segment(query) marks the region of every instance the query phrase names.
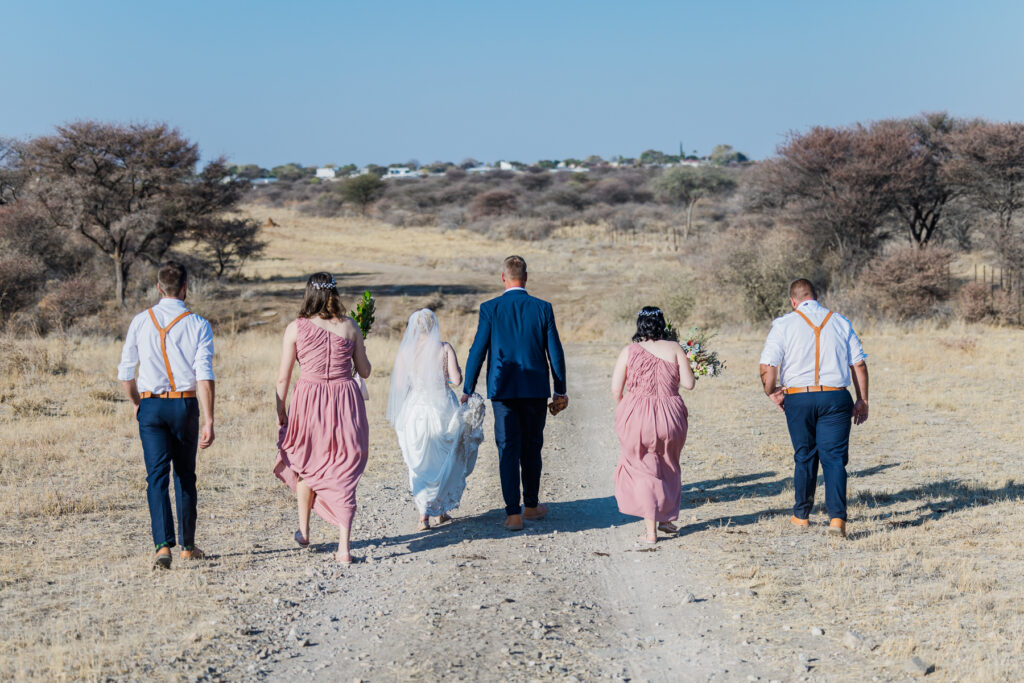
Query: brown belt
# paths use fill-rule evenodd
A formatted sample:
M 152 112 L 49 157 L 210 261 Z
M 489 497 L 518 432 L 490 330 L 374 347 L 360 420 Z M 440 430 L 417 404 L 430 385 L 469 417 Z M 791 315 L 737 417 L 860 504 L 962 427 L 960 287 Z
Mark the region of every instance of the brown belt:
M 139 395 L 143 399 L 149 398 L 166 399 L 193 398 L 197 396 L 196 391 L 170 391 L 161 393 L 143 392 Z
M 810 392 L 816 392 L 837 391 L 845 389 L 845 387 L 835 387 L 820 385 L 794 388 L 788 388 L 784 389 L 784 394 L 790 394 Z

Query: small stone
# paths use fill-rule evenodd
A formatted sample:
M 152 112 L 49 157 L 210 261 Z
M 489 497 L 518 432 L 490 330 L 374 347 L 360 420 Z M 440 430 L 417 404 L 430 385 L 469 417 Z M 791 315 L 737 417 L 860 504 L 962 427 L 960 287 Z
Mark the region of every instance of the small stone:
M 818 627 L 811 627 L 810 630 L 811 635 L 818 636 L 823 636 L 825 632 L 822 628 Z
M 535 629 L 532 634 L 532 638 L 536 640 L 542 639 L 544 637 L 544 633 L 543 631 L 539 629 Z
M 696 599 L 693 593 L 687 592 L 681 601 L 684 604 L 695 603 Z
M 934 672 L 936 666 L 927 663 L 918 656 L 914 656 L 906 663 L 906 671 L 911 675 L 921 677 L 926 676 Z
M 866 641 L 864 637 L 855 631 L 847 631 L 843 638 L 843 644 L 848 648 L 855 650 L 864 649 L 866 646 Z
M 741 613 L 735 613 L 732 618 L 735 620 L 739 620 L 743 618 L 743 614 Z
M 757 593 L 753 590 L 748 588 L 745 592 L 745 595 L 752 598 L 757 596 Z

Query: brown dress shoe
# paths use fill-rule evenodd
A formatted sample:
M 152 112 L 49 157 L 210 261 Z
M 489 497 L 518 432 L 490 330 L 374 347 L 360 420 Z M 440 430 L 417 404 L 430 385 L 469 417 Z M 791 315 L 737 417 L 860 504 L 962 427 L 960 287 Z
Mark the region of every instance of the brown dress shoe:
M 805 528 L 809 526 L 809 519 L 802 519 L 792 515 L 791 520 L 790 520 L 792 524 L 796 526 Z
M 169 547 L 164 546 L 158 549 L 154 558 L 153 569 L 170 569 L 172 561 L 172 555 Z
M 183 560 L 198 560 L 205 559 L 205 553 L 197 547 L 193 547 L 190 549 L 183 549 L 180 553 L 179 557 Z
M 830 535 L 842 537 L 846 538 L 846 521 L 838 518 L 831 519 L 828 531 Z
M 548 512 L 548 506 L 544 504 L 538 504 L 537 507 L 532 508 L 528 507 L 524 508 L 523 517 L 528 520 L 539 520 L 544 518 Z
M 508 515 L 504 525 L 505 528 L 510 531 L 519 531 L 523 529 L 523 515 Z

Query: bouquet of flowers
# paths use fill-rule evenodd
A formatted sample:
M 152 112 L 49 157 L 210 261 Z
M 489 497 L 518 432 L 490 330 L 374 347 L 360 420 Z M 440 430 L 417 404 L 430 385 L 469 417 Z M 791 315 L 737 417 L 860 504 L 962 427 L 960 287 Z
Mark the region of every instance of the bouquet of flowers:
M 688 334 L 683 338 L 679 342 L 690 361 L 691 368 L 694 374 L 695 379 L 705 376 L 712 377 L 717 377 L 722 374 L 726 366 L 725 361 L 719 360 L 717 351 L 713 351 L 708 348 L 708 344 L 714 336 L 706 331 L 695 327 L 691 327 Z
M 354 311 L 350 312 L 350 315 L 359 326 L 364 339 L 367 337 L 375 320 L 374 316 L 375 310 L 375 301 L 368 289 L 363 294 L 361 298 L 357 303 Z

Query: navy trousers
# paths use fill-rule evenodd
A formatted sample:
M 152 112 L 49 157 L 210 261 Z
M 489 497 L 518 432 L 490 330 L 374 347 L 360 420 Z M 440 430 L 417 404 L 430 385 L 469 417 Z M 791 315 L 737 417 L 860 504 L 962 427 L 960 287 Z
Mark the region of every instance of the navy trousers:
M 520 478 L 522 483 L 522 502 L 527 507 L 538 506 L 542 461 L 543 433 L 547 412 L 547 398 L 524 398 L 520 399 L 492 400 L 495 425 L 495 437 L 499 455 L 499 470 L 506 515 L 521 514 L 520 497 Z
M 139 428 L 147 472 L 147 493 L 153 539 L 157 548 L 175 546 L 174 522 L 168 491 L 170 474 L 173 466 L 173 472 L 178 522 L 178 541 L 185 549 L 194 546 L 197 515 L 197 497 L 195 467 L 199 435 L 199 406 L 196 398 L 172 399 L 147 398 L 142 400 L 138 414 Z
M 849 438 L 851 427 L 853 401 L 848 390 L 837 391 L 801 393 L 786 395 L 784 404 L 786 417 L 794 452 L 795 467 L 794 476 L 795 501 L 793 515 L 801 519 L 807 519 L 813 506 L 819 463 L 823 471 L 825 486 L 825 507 L 830 518 L 847 519 L 847 471 Z

